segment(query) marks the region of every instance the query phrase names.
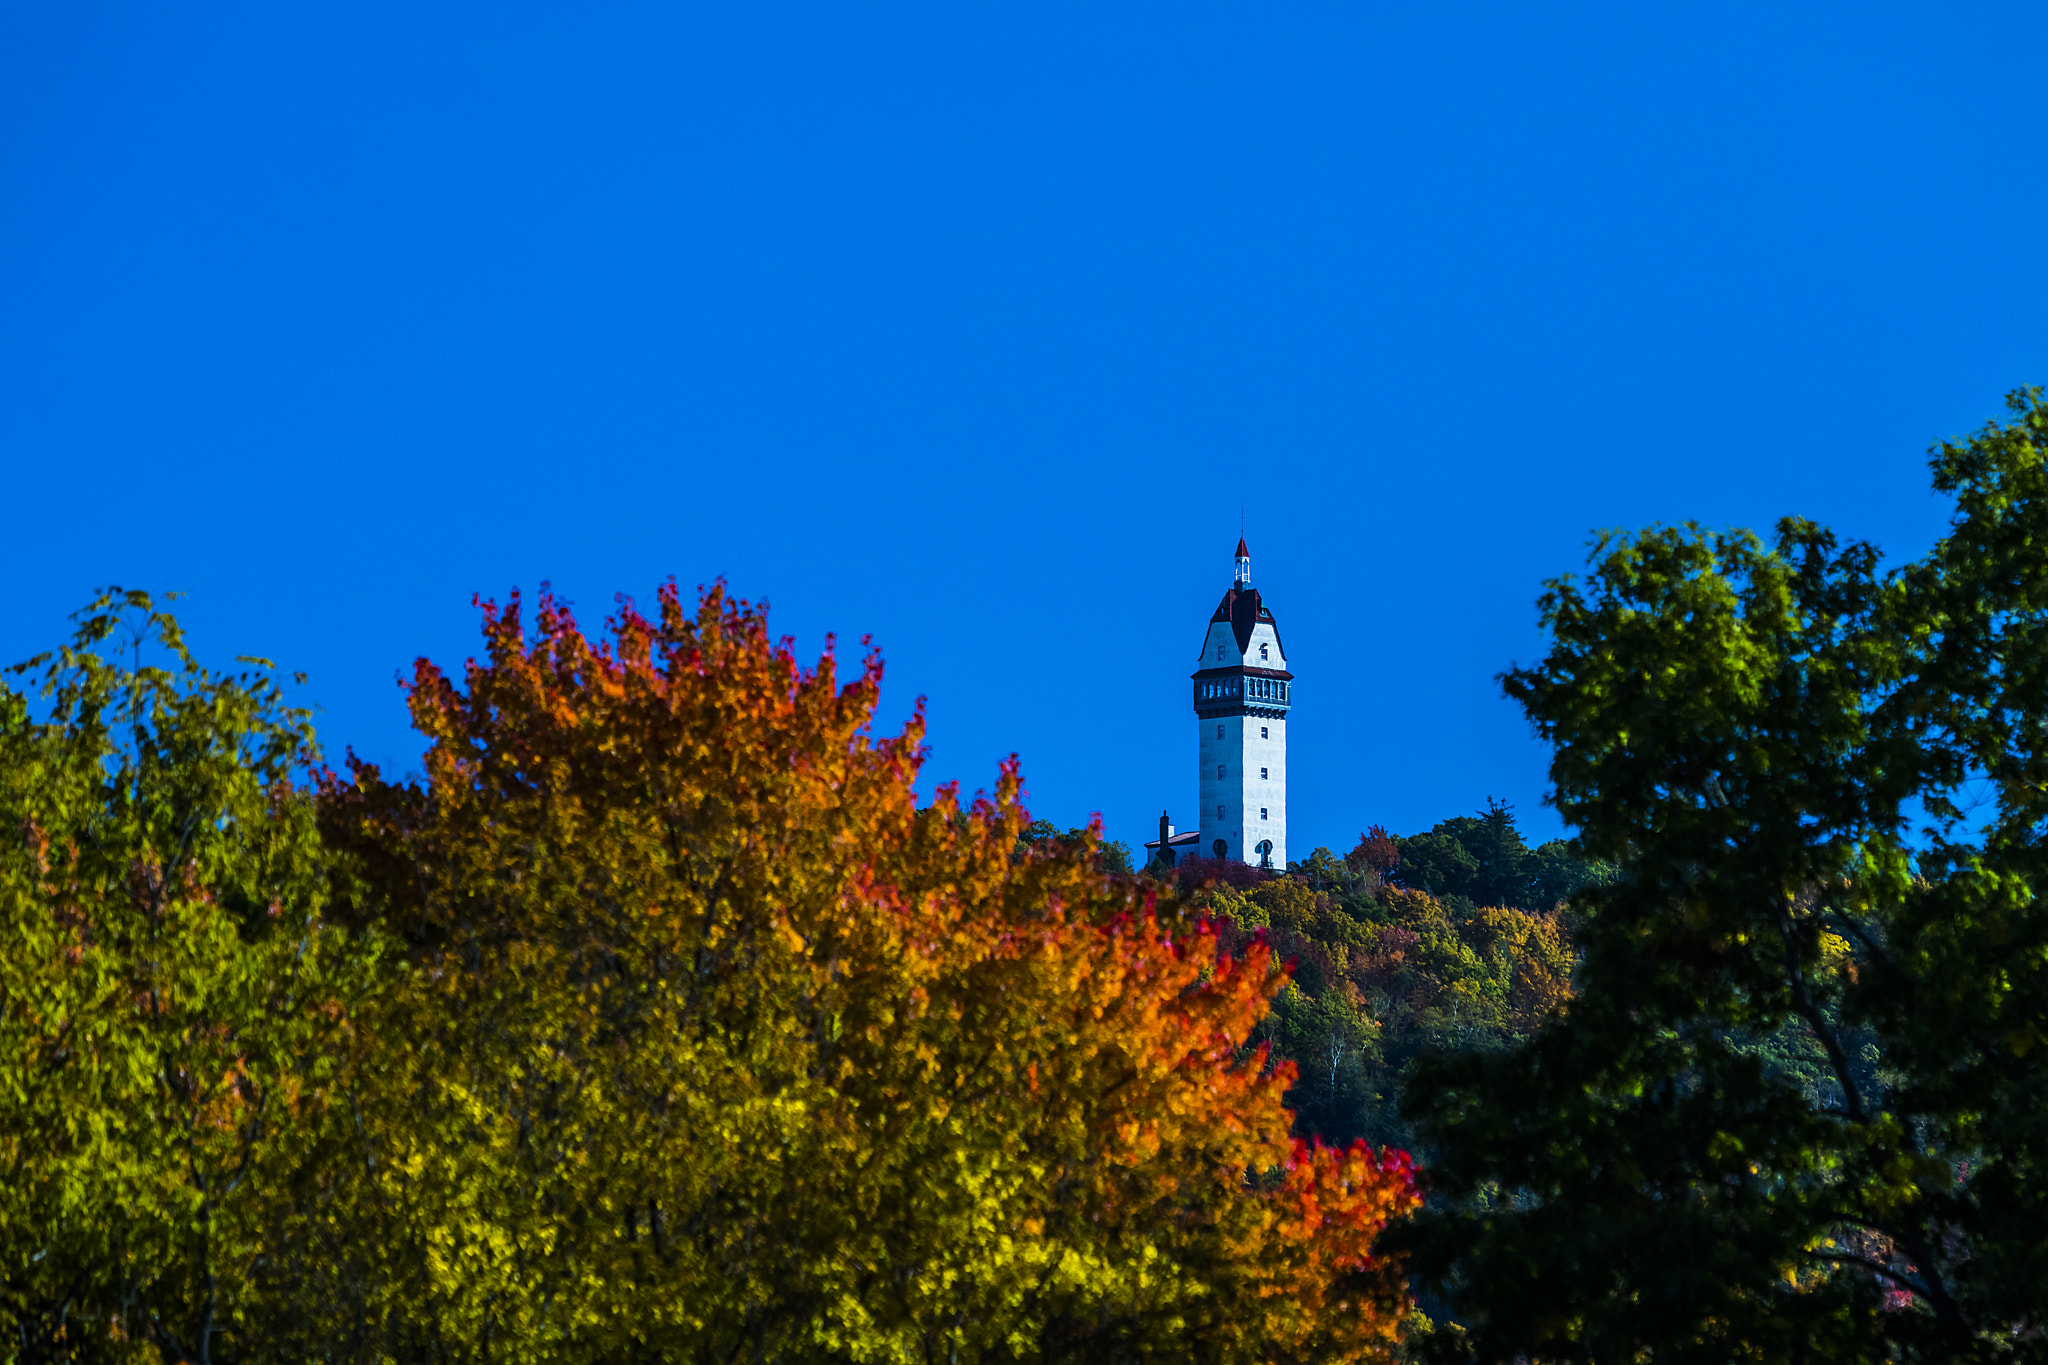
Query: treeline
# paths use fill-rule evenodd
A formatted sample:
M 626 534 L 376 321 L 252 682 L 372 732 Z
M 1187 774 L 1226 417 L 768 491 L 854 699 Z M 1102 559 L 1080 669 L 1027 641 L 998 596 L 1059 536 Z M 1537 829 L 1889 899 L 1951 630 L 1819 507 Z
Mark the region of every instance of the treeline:
M 1490 798 L 1476 815 L 1451 817 L 1414 836 L 1394 836 L 1376 825 L 1342 858 L 1321 846 L 1283 873 L 1216 858 L 1184 857 L 1172 869 L 1145 868 L 1142 875 L 1188 895 L 1190 904 L 1217 919 L 1227 950 L 1242 952 L 1259 941 L 1292 965 L 1291 979 L 1245 1048 L 1265 1047 L 1269 1064 L 1290 1063 L 1298 1076 L 1288 1095 L 1299 1137 L 1341 1142 L 1361 1139 L 1414 1151 L 1419 1136 L 1399 1108 L 1403 1081 L 1424 1052 L 1498 1051 L 1528 1038 L 1570 994 L 1573 960 L 1571 898 L 1582 889 L 1613 881 L 1616 867 L 1581 855 L 1563 838 L 1528 847 L 1507 804 Z M 1017 848 L 1083 848 L 1090 832 L 1038 820 L 1025 831 Z M 1098 866 L 1130 871 L 1128 848 L 1111 843 L 1094 845 Z
M 1300 1133 L 1341 1141 L 1359 1138 L 1416 1150 L 1418 1133 L 1400 1114 L 1399 1098 L 1412 1065 L 1425 1052 L 1499 1051 L 1529 1037 L 1570 994 L 1574 953 L 1569 895 L 1612 878 L 1612 868 L 1576 856 L 1562 839 L 1532 849 L 1523 844 L 1507 805 L 1490 801 L 1479 815 L 1447 819 L 1419 836 L 1395 837 L 1376 827 L 1343 859 L 1320 847 L 1285 875 L 1216 885 L 1196 899 L 1234 927 L 1225 942 L 1241 947 L 1256 932 L 1295 968 L 1257 1037 L 1298 1068 L 1299 1080 L 1288 1096 Z
M 1218 859 L 1184 857 L 1172 869 L 1146 868 L 1144 876 L 1176 888 L 1219 923 L 1227 950 L 1243 952 L 1256 940 L 1292 964 L 1291 979 L 1246 1047 L 1267 1048 L 1268 1064 L 1289 1063 L 1298 1075 L 1288 1094 L 1299 1137 L 1342 1142 L 1360 1138 L 1413 1151 L 1419 1135 L 1398 1109 L 1403 1081 L 1424 1052 L 1500 1051 L 1529 1037 L 1570 994 L 1573 962 L 1571 896 L 1616 878 L 1615 866 L 1581 856 L 1562 838 L 1530 848 L 1522 839 L 1508 804 L 1490 798 L 1478 814 L 1448 818 L 1416 836 L 1393 836 L 1376 825 L 1342 858 L 1321 847 L 1283 873 Z M 1089 831 L 1037 821 L 1025 831 L 1018 849 L 1085 846 Z M 1129 871 L 1129 853 L 1121 843 L 1095 846 L 1098 865 Z
M 1097 835 L 1030 824 L 1013 763 L 990 798 L 914 800 L 922 725 L 872 736 L 879 663 L 841 686 L 830 657 L 808 670 L 723 593 L 619 614 L 595 642 L 555 602 L 486 612 L 484 654 L 456 680 L 422 661 L 409 688 L 426 771 L 397 783 L 360 762 L 327 768 L 265 665 L 208 672 L 146 597 L 114 595 L 0 707 L 0 1329 L 17 1361 L 1354 1360 L 1589 1362 L 2048 1362 L 2048 571 L 2048 399 L 2016 392 L 2008 420 L 1933 452 L 1950 528 L 1924 558 L 1886 572 L 1875 549 L 1789 518 L 1772 538 L 1676 526 L 1608 536 L 1541 600 L 1546 654 L 1501 679 L 1551 748 L 1554 803 L 1574 841 L 1527 849 L 1500 804 L 1402 839 L 1379 831 L 1274 876 L 1227 863 L 1125 873 Z M 1309 1134 L 1417 1142 L 1428 1191 L 1401 1150 Z M 1408 1332 L 1411 1284 L 1431 1295 L 1433 1326 Z
M 1242 1051 L 1287 978 L 1261 944 L 1230 953 L 1197 909 L 1102 867 L 1099 847 L 1033 846 L 1013 764 L 990 799 L 915 801 L 922 728 L 871 736 L 879 661 L 841 684 L 830 656 L 806 669 L 772 638 L 763 614 L 714 590 L 690 611 L 668 590 L 651 617 L 625 606 L 594 642 L 557 602 L 486 610 L 484 652 L 456 679 L 421 661 L 408 693 L 427 750 L 422 777 L 395 782 L 364 762 L 327 767 L 266 664 L 213 673 L 188 654 L 174 621 L 141 594 L 113 594 L 84 614 L 78 636 L 0 701 L 0 1348 L 13 1361 L 483 1362 L 1381 1358 L 1394 1348 L 1408 1301 L 1399 1262 L 1372 1247 L 1420 1198 L 1403 1153 L 1296 1141 L 1279 1071 Z

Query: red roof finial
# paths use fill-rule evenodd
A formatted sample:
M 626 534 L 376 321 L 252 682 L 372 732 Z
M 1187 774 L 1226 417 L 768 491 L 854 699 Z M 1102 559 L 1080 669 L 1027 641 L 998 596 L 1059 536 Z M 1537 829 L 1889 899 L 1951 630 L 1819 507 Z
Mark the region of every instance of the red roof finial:
M 1249 552 L 1245 539 L 1241 536 L 1236 549 L 1236 558 L 1249 558 Z

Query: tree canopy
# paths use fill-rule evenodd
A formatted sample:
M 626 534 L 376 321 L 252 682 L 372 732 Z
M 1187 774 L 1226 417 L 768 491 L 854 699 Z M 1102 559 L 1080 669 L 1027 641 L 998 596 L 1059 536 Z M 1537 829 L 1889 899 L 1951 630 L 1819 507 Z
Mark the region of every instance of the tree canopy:
M 1955 500 L 1950 529 L 1927 558 L 1885 573 L 1874 548 L 1789 519 L 1772 540 L 1684 525 L 1602 538 L 1584 580 L 1557 580 L 1541 603 L 1550 652 L 1503 679 L 1553 750 L 1556 806 L 1586 851 L 1620 869 L 1616 880 L 1580 890 L 1575 907 L 1582 962 L 1569 1008 L 1514 1049 L 1424 1059 L 1408 1090 L 1409 1114 L 1420 1124 L 1439 1202 L 1413 1230 L 1419 1270 L 1457 1300 L 1464 1338 L 1436 1337 L 1446 1356 L 1557 1361 L 2043 1360 L 2048 1319 L 2048 917 L 2041 902 L 2048 779 L 2048 405 L 2035 390 L 2012 395 L 2010 419 L 1933 452 L 1934 487 Z
M 337 868 L 318 836 L 312 799 L 291 777 L 314 755 L 306 714 L 284 704 L 280 682 L 262 659 L 224 675 L 199 665 L 174 622 L 143 594 L 115 590 L 89 605 L 69 646 L 15 668 L 38 683 L 30 695 L 0 688 L 0 960 L 0 1315 L 9 1359 L 224 1358 L 242 1312 L 265 1293 L 297 1187 L 335 1150 L 325 1142 L 338 1079 L 361 1053 L 355 1010 L 378 978 L 378 952 L 325 925 Z
M 1611 879 L 1614 870 L 1603 862 L 1582 858 L 1565 839 L 1550 840 L 1531 850 L 1521 839 L 1508 804 L 1489 797 L 1479 814 L 1440 821 L 1429 832 L 1396 840 L 1388 868 L 1393 881 L 1440 898 L 1453 898 L 1475 905 L 1547 911 L 1585 886 Z
M 832 655 L 805 669 L 754 608 L 712 589 L 691 611 L 667 588 L 651 617 L 623 603 L 604 638 L 588 639 L 560 602 L 484 607 L 485 652 L 457 680 L 422 659 L 408 691 L 428 751 L 421 778 L 394 782 L 360 761 L 331 772 L 266 673 L 216 678 L 185 656 L 174 623 L 139 595 L 100 604 L 48 675 L 46 715 L 10 692 L 0 713 L 0 799 L 23 839 L 0 846 L 0 908 L 22 950 L 0 964 L 0 1145 L 12 1177 L 0 1192 L 1 1320 L 22 1360 L 857 1360 L 1381 1358 L 1392 1351 L 1407 1304 L 1403 1270 L 1374 1240 L 1420 1198 L 1405 1154 L 1296 1140 L 1284 1099 L 1296 1073 L 1247 1042 L 1288 978 L 1261 939 L 1239 940 L 1161 889 L 1103 869 L 1098 836 L 1029 841 L 1014 762 L 991 797 L 914 800 L 923 722 L 874 738 L 877 657 L 841 684 Z M 93 651 L 126 620 L 175 657 L 169 671 L 124 666 Z

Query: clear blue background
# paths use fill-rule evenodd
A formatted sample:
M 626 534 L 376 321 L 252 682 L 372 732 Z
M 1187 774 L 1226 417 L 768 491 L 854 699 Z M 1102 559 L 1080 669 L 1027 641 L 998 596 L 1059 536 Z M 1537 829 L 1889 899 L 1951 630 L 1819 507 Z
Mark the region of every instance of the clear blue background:
M 727 577 L 814 652 L 828 629 L 885 649 L 889 723 L 929 695 L 933 777 L 986 786 L 1003 754 L 1022 753 L 1034 811 L 1066 825 L 1100 809 L 1116 837 L 1145 838 L 1163 805 L 1191 824 L 1196 746 L 1186 681 L 1243 519 L 1300 684 L 1292 733 L 1291 848 L 1344 847 L 1371 821 L 1405 832 L 1503 796 L 1542 834 L 1545 757 L 1493 677 L 1539 649 L 1532 604 L 1545 577 L 1576 567 L 1591 529 L 1683 518 L 1761 526 L 1798 511 L 1909 556 L 1940 531 L 1924 449 L 1996 414 L 2006 388 L 2048 379 L 2047 9 L 1920 5 L 565 5 L 382 3 L 183 6 L 0 2 L 0 341 L 1 655 L 46 648 L 96 584 L 178 588 L 202 651 L 264 653 L 309 672 L 325 738 L 402 769 L 417 757 L 393 676 L 421 652 L 453 665 L 475 647 L 469 596 L 551 581 L 596 624 L 616 593 Z

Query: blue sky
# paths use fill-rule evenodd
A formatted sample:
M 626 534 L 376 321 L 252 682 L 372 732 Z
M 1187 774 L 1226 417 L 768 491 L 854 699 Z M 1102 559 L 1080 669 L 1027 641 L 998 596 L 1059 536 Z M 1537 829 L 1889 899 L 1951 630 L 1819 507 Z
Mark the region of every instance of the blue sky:
M 1113 836 L 1143 839 L 1163 806 L 1192 824 L 1196 743 L 1186 681 L 1243 521 L 1299 680 L 1291 737 L 1290 848 L 1346 847 L 1369 822 L 1407 832 L 1503 796 L 1542 834 L 1545 756 L 1493 678 L 1540 648 L 1532 604 L 1545 578 L 1577 567 L 1593 529 L 1689 518 L 1760 527 L 1797 512 L 1910 557 L 1939 533 L 1944 509 L 1926 492 L 1925 447 L 1995 416 L 2005 389 L 2048 379 L 2048 178 L 2041 174 L 2048 11 L 2037 6 L 1249 5 L 157 5 L 0 0 L 0 472 L 6 516 L 0 656 L 47 648 L 97 584 L 175 588 L 203 653 L 263 653 L 309 673 L 324 739 L 403 769 L 417 754 L 393 677 L 421 652 L 455 665 L 476 640 L 469 596 L 551 581 L 595 623 L 616 594 L 725 576 L 809 649 L 871 633 L 888 658 L 887 720 L 929 696 L 931 776 L 986 786 L 1004 754 L 1021 753 L 1033 810 L 1066 825 L 1101 810 Z

